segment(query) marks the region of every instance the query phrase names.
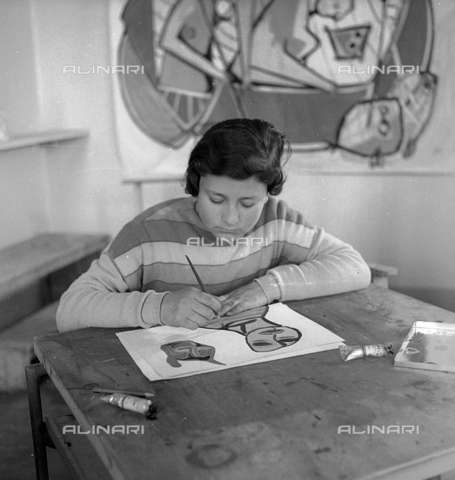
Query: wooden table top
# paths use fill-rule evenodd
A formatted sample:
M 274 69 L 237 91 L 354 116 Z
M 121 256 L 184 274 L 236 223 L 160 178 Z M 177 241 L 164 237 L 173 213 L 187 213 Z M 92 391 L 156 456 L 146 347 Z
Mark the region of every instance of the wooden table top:
M 94 426 L 141 425 L 141 433 L 95 433 L 87 435 L 114 479 L 200 480 L 257 479 L 360 479 L 393 478 L 423 479 L 455 468 L 455 374 L 395 367 L 392 355 L 382 358 L 369 358 L 343 362 L 338 350 L 334 350 L 184 378 L 150 383 L 143 375 L 115 335 L 120 329 L 86 329 L 35 338 L 35 351 L 84 431 L 93 431 Z M 347 344 L 393 343 L 395 354 L 415 321 L 455 322 L 455 314 L 384 288 L 372 285 L 365 290 L 287 304 L 294 309 L 344 338 Z M 96 387 L 156 392 L 157 418 L 152 420 L 101 402 L 91 390 Z

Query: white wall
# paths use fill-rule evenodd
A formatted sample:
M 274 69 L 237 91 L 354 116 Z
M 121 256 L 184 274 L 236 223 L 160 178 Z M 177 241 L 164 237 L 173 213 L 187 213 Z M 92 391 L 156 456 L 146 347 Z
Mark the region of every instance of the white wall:
M 85 128 L 91 131 L 88 140 L 60 144 L 48 149 L 22 150 L 0 155 L 0 247 L 27 238 L 40 231 L 50 230 L 116 233 L 138 210 L 133 188 L 122 184 L 121 161 L 115 147 L 115 128 L 113 111 L 112 80 L 110 74 L 85 75 L 63 74 L 64 65 L 80 65 L 83 72 L 95 65 L 106 65 L 110 62 L 108 21 L 109 5 L 107 0 L 60 1 L 56 0 L 5 0 L 0 4 L 1 38 L 0 57 L 8 66 L 10 74 L 0 73 L 1 109 L 6 110 L 12 128 L 16 130 L 42 128 Z M 455 311 L 455 176 L 318 175 L 305 173 L 297 162 L 291 160 L 287 185 L 282 196 L 294 206 L 302 210 L 310 220 L 357 247 L 368 261 L 398 266 L 400 274 L 390 282 L 393 288 Z M 144 200 L 149 205 L 183 193 L 180 185 L 147 186 Z M 431 142 L 427 135 L 423 141 Z
M 0 3 L 0 111 L 5 119 L 11 135 L 34 131 L 40 128 L 40 115 L 36 92 L 35 62 L 30 13 L 30 6 L 28 1 L 15 2 L 11 0 Z M 49 199 L 47 187 L 46 155 L 41 148 L 0 152 L 0 248 L 25 239 L 49 229 Z
M 310 220 L 324 227 L 328 231 L 349 242 L 361 251 L 367 261 L 396 266 L 399 270 L 398 277 L 391 277 L 391 287 L 397 290 L 423 300 L 455 311 L 455 177 L 417 176 L 345 176 L 309 175 L 289 176 L 284 197 L 293 205 L 300 207 Z

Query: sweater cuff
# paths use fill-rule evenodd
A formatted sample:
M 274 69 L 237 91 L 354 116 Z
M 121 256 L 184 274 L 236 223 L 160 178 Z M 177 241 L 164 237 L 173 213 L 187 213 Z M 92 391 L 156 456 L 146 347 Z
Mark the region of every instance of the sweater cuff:
M 146 298 L 143 304 L 141 312 L 142 322 L 141 327 L 145 328 L 149 328 L 153 326 L 163 325 L 161 322 L 160 312 L 161 308 L 161 304 L 164 297 L 168 292 L 160 293 L 150 292 Z
M 281 300 L 281 291 L 277 279 L 273 275 L 269 273 L 264 276 L 254 280 L 262 289 L 266 297 L 269 304 L 276 300 Z

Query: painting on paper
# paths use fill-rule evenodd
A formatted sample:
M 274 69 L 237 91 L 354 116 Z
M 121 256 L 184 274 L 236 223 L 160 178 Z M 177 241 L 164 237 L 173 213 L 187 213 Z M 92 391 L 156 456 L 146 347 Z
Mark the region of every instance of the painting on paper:
M 124 346 L 146 377 L 150 380 L 169 379 L 198 374 L 284 358 L 338 348 L 343 339 L 283 304 L 278 303 L 245 312 L 231 317 L 221 317 L 220 321 L 216 320 L 206 327 L 193 330 L 164 326 L 123 332 L 116 334 Z

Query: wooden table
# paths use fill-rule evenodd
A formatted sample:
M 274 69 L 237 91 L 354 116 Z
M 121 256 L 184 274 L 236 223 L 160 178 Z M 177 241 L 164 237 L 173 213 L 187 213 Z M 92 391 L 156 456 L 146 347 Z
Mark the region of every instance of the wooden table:
M 338 350 L 324 352 L 184 378 L 150 383 L 142 374 L 116 337 L 117 329 L 87 329 L 38 337 L 35 342 L 35 352 L 84 431 L 93 431 L 94 426 L 139 425 L 144 433 L 97 433 L 86 436 L 114 479 L 155 480 L 254 479 L 425 479 L 455 469 L 455 374 L 393 367 L 393 355 L 342 362 Z M 395 354 L 415 321 L 455 322 L 455 314 L 384 288 L 372 285 L 361 291 L 298 302 L 290 302 L 289 306 L 344 338 L 348 344 L 393 343 Z M 157 418 L 153 421 L 102 402 L 91 390 L 96 386 L 108 388 L 155 391 L 158 408 Z

